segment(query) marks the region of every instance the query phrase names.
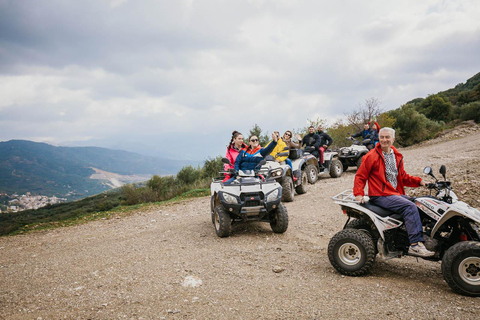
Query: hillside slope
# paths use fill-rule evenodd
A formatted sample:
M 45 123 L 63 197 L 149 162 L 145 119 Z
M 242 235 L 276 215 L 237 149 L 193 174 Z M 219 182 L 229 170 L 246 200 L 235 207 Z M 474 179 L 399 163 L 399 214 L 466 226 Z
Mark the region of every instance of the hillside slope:
M 11 193 L 15 192 L 20 193 L 31 192 L 37 194 L 63 196 L 73 191 L 80 195 L 90 195 L 99 193 L 111 187 L 99 180 L 92 180 L 91 176 L 97 172 L 94 168 L 107 172 L 123 175 L 157 175 L 174 174 L 179 168 L 173 160 L 159 159 L 125 151 L 93 147 L 58 147 L 47 144 L 21 140 L 13 140 L 5 142 L 0 142 L 0 192 Z
M 236 224 L 231 237 L 222 240 L 215 235 L 209 212 L 209 197 L 144 210 L 130 216 L 96 221 L 83 225 L 12 237 L 0 237 L 0 306 L 0 318 L 17 319 L 31 318 L 136 319 L 410 319 L 477 319 L 480 309 L 477 299 L 454 294 L 442 278 L 439 263 L 408 257 L 383 261 L 377 259 L 371 275 L 364 277 L 346 277 L 336 273 L 326 257 L 329 239 L 344 226 L 346 219 L 339 206 L 333 203 L 332 196 L 352 187 L 355 171 L 350 170 L 338 179 L 322 178 L 303 195 L 295 196 L 295 201 L 286 204 L 289 215 L 289 228 L 285 234 L 274 234 L 267 223 Z M 425 165 L 432 166 L 436 175 L 441 164 L 447 165 L 447 175 L 459 197 L 475 207 L 480 207 L 476 191 L 480 186 L 480 132 L 476 130 L 459 135 L 446 135 L 430 144 L 401 150 L 408 173 L 421 176 Z

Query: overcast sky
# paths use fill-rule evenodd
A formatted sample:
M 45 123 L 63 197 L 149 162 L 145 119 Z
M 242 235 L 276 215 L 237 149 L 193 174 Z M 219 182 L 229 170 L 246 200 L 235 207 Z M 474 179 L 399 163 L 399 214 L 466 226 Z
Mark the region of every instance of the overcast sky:
M 25 139 L 61 145 L 92 145 L 122 149 L 175 158 L 203 160 L 209 156 L 222 155 L 234 129 L 247 133 L 256 122 L 264 131 L 293 129 L 305 126 L 308 119 L 322 118 L 331 123 L 370 98 L 380 99 L 383 110 L 395 109 L 412 99 L 448 89 L 480 72 L 480 4 L 479 0 L 463 1 L 403 1 L 243 0 L 173 0 L 169 1 L 115 0 L 0 0 L 0 140 Z

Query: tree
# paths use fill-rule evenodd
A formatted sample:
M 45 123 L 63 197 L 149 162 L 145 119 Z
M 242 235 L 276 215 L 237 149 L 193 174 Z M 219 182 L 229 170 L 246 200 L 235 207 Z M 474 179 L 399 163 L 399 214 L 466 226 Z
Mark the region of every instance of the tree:
M 218 157 L 211 159 L 210 157 L 206 160 L 202 169 L 202 177 L 205 178 L 213 178 L 218 176 L 219 172 L 223 170 L 224 165 L 221 160 L 222 160 L 222 156 L 216 156 Z
M 177 176 L 178 181 L 184 184 L 188 185 L 193 183 L 199 179 L 201 175 L 201 170 L 198 168 L 194 168 L 190 165 L 184 167 L 178 172 L 176 178 Z
M 439 95 L 430 95 L 425 99 L 421 102 L 417 110 L 418 111 L 423 114 L 428 118 L 435 121 L 443 121 L 447 122 L 453 120 L 453 106 L 451 102 Z
M 340 120 L 336 121 L 331 127 L 328 128 L 328 133 L 331 137 L 333 140 L 333 145 L 338 148 L 349 146 L 351 145 L 351 141 L 347 140 L 346 137 L 348 137 L 352 135 L 356 129 L 353 125 L 349 125 L 344 122 L 346 121 Z
M 369 122 L 372 118 L 377 116 L 381 113 L 382 109 L 380 108 L 381 102 L 378 98 L 372 98 L 366 99 L 364 105 L 359 105 L 358 108 L 349 113 L 346 114 L 347 125 L 351 125 L 356 127 L 356 131 L 362 130 L 364 124 Z
M 476 101 L 476 102 L 469 103 L 465 105 L 463 105 L 460 109 L 460 119 L 464 121 L 470 120 L 474 120 L 476 123 L 480 123 L 480 101 Z
M 266 134 L 262 135 L 262 129 L 256 124 L 255 124 L 250 131 L 249 134 L 248 138 L 254 135 L 258 137 L 259 138 L 259 142 L 262 147 L 266 146 L 270 140 L 270 138 L 268 135 L 268 131 Z M 246 142 L 248 145 L 248 140 Z
M 394 128 L 396 131 L 396 141 L 403 146 L 408 146 L 423 141 L 432 137 L 443 128 L 442 125 L 437 122 L 428 119 L 425 115 L 418 112 L 413 105 L 409 105 L 407 104 L 398 109 L 393 110 L 388 112 L 388 116 L 396 119 L 395 121 Z

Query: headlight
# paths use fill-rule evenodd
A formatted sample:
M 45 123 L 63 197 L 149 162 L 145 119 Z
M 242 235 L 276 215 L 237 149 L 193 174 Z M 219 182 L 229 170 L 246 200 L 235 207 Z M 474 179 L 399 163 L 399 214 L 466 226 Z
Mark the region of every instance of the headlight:
M 271 176 L 274 177 L 279 177 L 281 176 L 283 171 L 282 170 L 281 168 L 273 170 L 272 169 Z
M 276 189 L 268 194 L 266 200 L 268 202 L 276 200 L 279 196 L 279 188 Z
M 355 150 L 353 151 L 352 152 L 353 155 L 357 155 L 358 153 L 359 152 Z
M 234 196 L 227 193 L 222 193 L 222 196 L 225 201 L 230 204 L 238 204 L 239 202 L 237 198 L 237 197 Z

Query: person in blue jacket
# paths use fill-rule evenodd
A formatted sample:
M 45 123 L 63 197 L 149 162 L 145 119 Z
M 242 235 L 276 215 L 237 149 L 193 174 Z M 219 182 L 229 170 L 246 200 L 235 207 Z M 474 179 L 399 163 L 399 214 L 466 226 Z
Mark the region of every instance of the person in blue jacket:
M 242 170 L 254 170 L 258 164 L 262 161 L 264 157 L 270 154 L 274 149 L 277 144 L 277 138 L 276 134 L 272 133 L 272 142 L 268 144 L 264 149 L 259 144 L 259 138 L 254 135 L 249 138 L 249 147 L 240 151 L 235 161 L 235 171 Z
M 364 127 L 364 129 L 353 135 L 352 136 L 353 138 L 357 137 L 361 137 L 360 136 L 364 139 L 369 139 L 372 132 L 372 130 L 370 128 L 369 124 L 365 124 Z

